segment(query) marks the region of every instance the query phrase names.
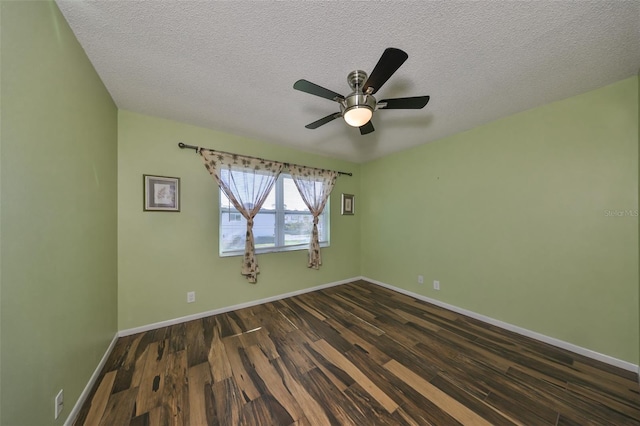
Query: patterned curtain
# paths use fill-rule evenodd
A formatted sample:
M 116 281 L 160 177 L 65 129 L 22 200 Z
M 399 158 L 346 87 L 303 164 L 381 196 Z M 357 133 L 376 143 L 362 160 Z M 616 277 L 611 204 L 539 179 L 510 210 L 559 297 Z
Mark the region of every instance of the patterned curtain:
M 246 276 L 250 283 L 256 283 L 259 269 L 255 251 L 253 233 L 253 221 L 274 185 L 284 165 L 278 162 L 256 159 L 239 155 L 223 153 L 212 150 L 201 149 L 200 151 L 207 169 L 231 202 L 247 221 L 247 226 L 244 257 L 241 273 Z
M 313 215 L 313 226 L 312 235 L 309 247 L 308 267 L 318 269 L 322 263 L 317 226 L 319 217 L 323 211 L 327 200 L 335 184 L 339 172 L 328 170 L 310 168 L 299 166 L 289 166 L 290 172 L 303 200 Z

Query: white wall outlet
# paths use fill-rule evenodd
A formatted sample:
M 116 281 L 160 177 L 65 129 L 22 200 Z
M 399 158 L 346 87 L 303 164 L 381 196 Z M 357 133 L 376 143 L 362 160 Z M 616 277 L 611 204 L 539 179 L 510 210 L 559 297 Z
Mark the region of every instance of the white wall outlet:
M 433 283 L 433 288 L 436 290 L 440 290 L 440 282 L 436 280 L 434 280 Z
M 191 303 L 195 302 L 195 292 L 193 291 L 187 293 L 187 303 Z
M 423 284 L 424 283 L 424 279 L 423 275 L 418 275 L 418 282 L 419 284 Z
M 64 397 L 63 390 L 61 389 L 56 396 L 54 401 L 55 413 L 55 419 L 59 419 L 58 418 L 64 407 Z

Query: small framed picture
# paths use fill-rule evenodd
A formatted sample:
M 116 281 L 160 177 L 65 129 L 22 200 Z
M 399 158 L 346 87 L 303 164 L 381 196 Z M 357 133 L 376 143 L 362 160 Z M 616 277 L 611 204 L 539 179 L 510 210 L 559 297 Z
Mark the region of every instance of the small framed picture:
M 144 189 L 144 211 L 155 211 L 180 212 L 180 178 L 169 177 L 149 175 L 143 175 Z
M 342 207 L 341 214 L 344 215 L 354 215 L 355 209 L 355 196 L 351 194 L 344 194 L 343 192 L 342 197 Z

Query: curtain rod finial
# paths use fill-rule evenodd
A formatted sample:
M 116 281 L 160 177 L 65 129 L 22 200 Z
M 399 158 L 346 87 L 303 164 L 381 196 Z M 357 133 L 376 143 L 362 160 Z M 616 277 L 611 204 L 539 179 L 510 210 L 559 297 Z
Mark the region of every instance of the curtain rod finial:
M 178 144 L 179 148 L 183 149 L 187 148 L 190 149 L 194 149 L 196 153 L 198 153 L 200 148 L 196 146 L 190 145 L 188 145 L 182 142 L 179 142 Z

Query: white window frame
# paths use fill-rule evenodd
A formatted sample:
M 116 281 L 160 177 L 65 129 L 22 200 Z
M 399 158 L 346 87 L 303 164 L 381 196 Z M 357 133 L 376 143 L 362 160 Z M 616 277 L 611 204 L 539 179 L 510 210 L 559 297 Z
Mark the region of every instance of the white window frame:
M 285 239 L 284 220 L 286 215 L 307 215 L 312 218 L 311 212 L 307 210 L 303 212 L 295 210 L 284 210 L 284 179 L 291 179 L 290 175 L 286 173 L 281 173 L 274 186 L 276 206 L 276 211 L 261 209 L 260 214 L 275 214 L 275 226 L 274 247 L 263 247 L 254 249 L 256 254 L 304 250 L 308 250 L 309 245 L 308 241 L 302 244 L 290 245 L 285 245 Z M 219 207 L 218 211 L 219 215 L 219 257 L 225 257 L 240 256 L 244 255 L 244 248 L 236 250 L 222 251 L 223 222 L 222 217 L 223 214 L 234 214 L 239 213 L 231 204 L 231 213 L 229 210 L 229 205 L 223 205 L 224 196 L 221 189 L 219 189 Z M 320 247 L 326 247 L 330 246 L 330 199 L 328 199 L 322 214 L 320 217 L 318 226 L 326 230 L 326 240 L 322 240 L 323 235 L 319 235 L 320 239 Z

